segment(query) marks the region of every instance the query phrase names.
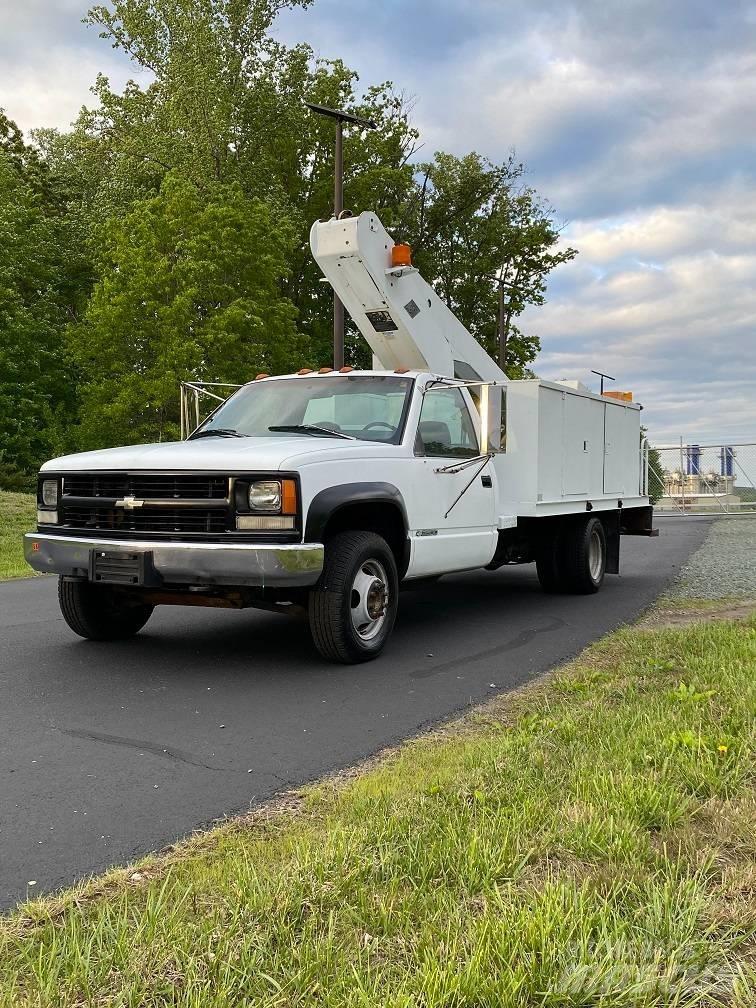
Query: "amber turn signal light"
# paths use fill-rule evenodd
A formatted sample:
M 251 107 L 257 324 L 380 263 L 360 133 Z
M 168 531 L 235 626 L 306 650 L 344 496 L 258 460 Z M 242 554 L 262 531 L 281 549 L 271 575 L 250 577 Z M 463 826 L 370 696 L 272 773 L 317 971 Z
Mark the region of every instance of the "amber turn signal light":
M 282 485 L 281 513 L 285 515 L 296 515 L 297 511 L 297 494 L 296 481 L 292 479 L 283 479 Z

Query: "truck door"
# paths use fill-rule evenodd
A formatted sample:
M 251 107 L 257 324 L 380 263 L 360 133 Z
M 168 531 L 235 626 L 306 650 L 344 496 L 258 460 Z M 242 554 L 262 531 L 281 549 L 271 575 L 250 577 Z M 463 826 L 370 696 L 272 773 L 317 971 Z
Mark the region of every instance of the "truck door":
M 468 404 L 467 393 L 456 387 L 437 387 L 425 392 L 416 433 L 412 508 L 409 516 L 412 550 L 408 576 L 424 576 L 485 566 L 493 557 L 498 536 L 496 524 L 496 477 L 490 462 L 475 461 L 456 472 L 438 470 L 454 468 L 479 454 L 479 438 Z

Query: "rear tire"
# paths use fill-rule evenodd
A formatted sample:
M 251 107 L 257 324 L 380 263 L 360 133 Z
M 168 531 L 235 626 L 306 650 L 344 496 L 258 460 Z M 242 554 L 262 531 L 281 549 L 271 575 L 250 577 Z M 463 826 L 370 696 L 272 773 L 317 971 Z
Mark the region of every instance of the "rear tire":
M 584 522 L 571 523 L 566 526 L 561 548 L 561 563 L 566 591 L 575 594 L 591 594 L 599 591 L 605 575 L 607 551 L 607 541 L 604 526 L 599 518 L 593 517 Z
M 308 609 L 311 632 L 316 649 L 325 659 L 345 664 L 359 663 L 374 659 L 381 653 L 393 629 L 398 603 L 398 576 L 394 555 L 384 539 L 372 532 L 347 530 L 336 535 L 326 543 L 324 569 L 318 584 L 310 592 Z
M 61 612 L 70 629 L 83 638 L 99 641 L 126 639 L 133 636 L 143 628 L 152 614 L 154 607 L 150 605 L 128 604 L 128 600 L 108 586 L 99 585 L 95 586 L 85 581 L 68 581 L 61 577 L 58 586 L 58 595 Z
M 544 591 L 551 593 L 590 594 L 598 591 L 603 581 L 606 567 L 607 549 L 606 533 L 600 518 L 591 517 L 586 520 L 566 520 L 544 537 L 537 551 L 536 564 L 539 581 Z

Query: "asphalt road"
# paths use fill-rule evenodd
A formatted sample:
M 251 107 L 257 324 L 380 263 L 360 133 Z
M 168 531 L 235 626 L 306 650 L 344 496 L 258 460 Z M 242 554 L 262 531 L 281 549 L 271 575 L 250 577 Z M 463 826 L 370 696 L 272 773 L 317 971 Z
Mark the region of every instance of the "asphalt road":
M 326 665 L 312 650 L 305 623 L 274 614 L 160 607 L 140 636 L 122 644 L 82 642 L 69 631 L 58 612 L 55 578 L 36 578 L 0 584 L 0 909 L 154 850 L 222 816 L 241 811 L 271 795 L 357 761 L 498 692 L 507 691 L 577 653 L 587 643 L 639 614 L 662 590 L 706 534 L 709 521 L 666 518 L 659 539 L 623 538 L 622 577 L 608 577 L 597 597 L 546 596 L 540 592 L 532 565 L 447 577 L 435 586 L 403 593 L 395 634 L 381 660 L 360 667 Z

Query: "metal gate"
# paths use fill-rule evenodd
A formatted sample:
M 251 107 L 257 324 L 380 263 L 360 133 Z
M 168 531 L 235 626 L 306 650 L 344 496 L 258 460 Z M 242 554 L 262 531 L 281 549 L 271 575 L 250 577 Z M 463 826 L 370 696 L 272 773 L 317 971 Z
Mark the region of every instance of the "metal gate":
M 654 508 L 657 515 L 732 515 L 756 513 L 756 441 L 748 442 L 709 444 L 687 443 L 681 438 L 679 443 L 653 446 L 649 461 L 649 487 L 653 496 L 658 498 Z

